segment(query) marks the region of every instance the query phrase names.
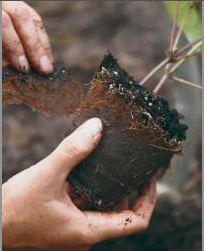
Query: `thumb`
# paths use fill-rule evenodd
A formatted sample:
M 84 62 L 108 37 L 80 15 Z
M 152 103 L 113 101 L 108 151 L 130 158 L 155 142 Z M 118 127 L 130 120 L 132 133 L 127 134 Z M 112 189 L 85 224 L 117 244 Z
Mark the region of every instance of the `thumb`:
M 72 169 L 92 152 L 97 146 L 102 135 L 102 123 L 100 119 L 96 118 L 92 118 L 85 122 L 79 127 L 70 135 L 63 140 L 59 145 L 48 157 L 41 161 L 40 165 L 44 167 L 49 169 L 50 172 L 52 172 L 52 176 L 55 177 L 60 175 L 65 179 Z

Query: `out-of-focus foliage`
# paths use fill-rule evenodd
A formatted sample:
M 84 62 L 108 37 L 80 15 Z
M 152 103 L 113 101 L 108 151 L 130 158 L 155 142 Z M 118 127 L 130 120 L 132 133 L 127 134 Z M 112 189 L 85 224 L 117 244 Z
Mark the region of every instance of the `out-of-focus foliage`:
M 197 38 L 202 36 L 202 19 L 198 9 L 197 3 L 193 1 L 179 1 L 178 9 L 178 13 L 177 24 L 179 27 L 182 26 L 183 20 L 186 19 L 185 26 L 184 24 L 183 31 L 184 33 L 189 42 L 193 41 Z M 168 12 L 173 19 L 174 16 L 176 1 L 163 1 L 164 4 Z M 201 45 L 197 51 L 201 51 L 202 49 L 202 43 Z M 187 14 L 187 19 L 186 17 Z

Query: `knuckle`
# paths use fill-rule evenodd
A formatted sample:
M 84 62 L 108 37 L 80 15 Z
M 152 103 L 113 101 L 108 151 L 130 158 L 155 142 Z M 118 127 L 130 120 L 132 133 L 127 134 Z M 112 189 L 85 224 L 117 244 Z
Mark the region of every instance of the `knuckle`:
M 20 8 L 14 13 L 13 14 L 14 18 L 17 19 L 19 20 L 17 21 L 24 21 L 24 22 L 29 20 L 31 17 L 31 15 L 28 8 L 25 6 L 24 6 Z
M 65 150 L 67 154 L 74 156 L 84 155 L 88 153 L 89 151 L 88 147 L 82 143 L 75 141 L 77 142 L 69 141 L 71 142 L 66 142 L 68 143 L 64 145 L 64 150 Z
M 43 22 L 41 17 L 36 13 L 35 14 L 33 17 L 34 23 L 38 25 L 42 25 Z
M 69 150 L 70 154 L 75 155 L 73 156 L 78 156 L 85 155 L 88 151 L 87 152 L 87 148 L 84 147 L 79 145 L 72 144 L 69 146 Z
M 32 18 L 33 21 L 35 26 L 38 28 L 43 29 L 44 28 L 43 25 L 43 21 L 41 17 L 33 8 L 29 7 L 29 8 Z
M 5 28 L 6 28 L 11 25 L 11 20 L 8 14 L 4 12 L 2 12 L 2 29 Z

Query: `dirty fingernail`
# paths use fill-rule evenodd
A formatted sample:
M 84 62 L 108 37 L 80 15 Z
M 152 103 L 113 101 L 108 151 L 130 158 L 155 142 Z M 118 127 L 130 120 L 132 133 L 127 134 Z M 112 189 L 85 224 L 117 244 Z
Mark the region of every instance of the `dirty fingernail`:
M 40 60 L 40 67 L 42 72 L 47 73 L 47 74 L 52 73 L 53 69 L 53 66 L 49 58 L 45 55 L 41 57 Z
M 28 72 L 29 68 L 29 64 L 28 61 L 24 55 L 20 55 L 22 56 L 19 56 L 18 61 L 19 66 L 21 70 L 21 71 L 26 72 Z
M 101 133 L 102 129 L 102 123 L 100 119 L 97 118 L 93 118 L 88 121 L 87 122 L 88 125 L 86 126 L 89 127 L 91 132 L 92 136 L 96 136 L 96 135 Z

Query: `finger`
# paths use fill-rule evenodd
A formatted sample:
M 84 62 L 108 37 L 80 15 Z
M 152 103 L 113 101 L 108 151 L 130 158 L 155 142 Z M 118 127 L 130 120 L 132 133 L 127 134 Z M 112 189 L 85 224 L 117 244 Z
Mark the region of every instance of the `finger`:
M 119 204 L 114 207 L 114 211 L 121 211 L 129 209 L 128 208 L 128 197 L 127 197 L 123 199 Z
M 56 149 L 46 158 L 37 164 L 45 168 L 49 168 L 47 173 L 56 178 L 57 177 L 62 177 L 64 180 L 72 169 L 92 152 L 98 144 L 101 137 L 102 125 L 101 121 L 97 118 L 92 118 L 87 121 L 74 131 L 71 135 L 64 139 Z
M 6 58 L 11 65 L 15 68 L 20 71 L 27 72 L 29 69 L 29 64 L 25 55 L 25 53 L 21 42 L 14 28 L 11 20 L 9 16 L 6 12 L 2 11 L 2 43 L 3 53 Z
M 31 13 L 38 33 L 39 40 L 40 40 L 43 47 L 46 53 L 46 54 L 49 58 L 52 63 L 53 63 L 53 56 L 50 44 L 50 41 L 48 36 L 45 30 L 44 26 L 42 22 L 39 18 L 39 16 L 35 10 L 31 8 L 30 9 Z
M 123 237 L 128 235 L 138 233 L 144 231 L 147 227 L 149 223 L 150 218 L 156 202 L 156 183 L 155 178 L 150 180 L 148 185 L 142 188 L 141 192 L 135 202 L 132 210 L 128 210 L 121 212 L 104 213 L 96 212 L 84 212 L 89 225 L 92 230 L 93 234 L 93 242 L 96 242 L 111 238 Z
M 50 61 L 49 56 L 46 52 L 39 38 L 39 30 L 43 25 L 40 16 L 36 13 L 33 17 L 33 13 L 28 5 L 23 2 L 16 1 L 10 1 L 8 2 L 4 2 L 3 9 L 9 14 L 11 18 L 16 31 L 18 34 L 22 43 L 27 56 L 30 62 L 39 72 L 44 73 L 51 73 L 53 70 L 52 62 Z M 36 22 L 38 24 L 36 27 Z
M 144 184 L 140 186 L 139 191 L 139 195 L 138 199 L 134 202 L 132 207 L 133 211 L 137 212 L 137 215 L 141 217 L 146 219 L 148 222 L 150 219 L 151 215 L 154 208 L 155 207 L 151 205 L 154 205 L 156 202 L 157 197 L 156 186 L 156 176 L 149 178 Z

